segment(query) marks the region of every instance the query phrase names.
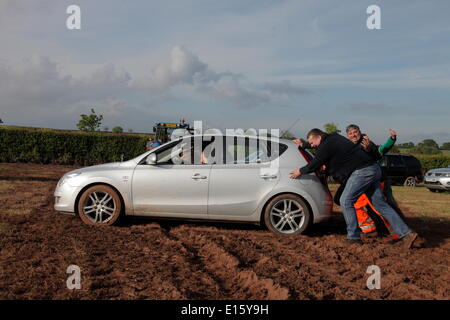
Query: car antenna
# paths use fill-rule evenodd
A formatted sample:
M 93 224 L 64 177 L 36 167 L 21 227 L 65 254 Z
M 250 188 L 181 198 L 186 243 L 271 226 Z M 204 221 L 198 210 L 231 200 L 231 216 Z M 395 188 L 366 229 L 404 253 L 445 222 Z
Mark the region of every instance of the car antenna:
M 280 139 L 283 138 L 284 135 L 293 127 L 294 127 L 294 125 L 301 119 L 299 118 L 285 131 L 284 132 L 280 137 Z

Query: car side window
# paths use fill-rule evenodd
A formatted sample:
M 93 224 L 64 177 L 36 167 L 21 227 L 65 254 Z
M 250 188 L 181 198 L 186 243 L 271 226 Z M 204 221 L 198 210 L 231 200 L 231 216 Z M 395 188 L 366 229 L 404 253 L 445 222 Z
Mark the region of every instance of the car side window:
M 200 139 L 201 143 L 194 143 L 194 139 L 198 139 L 199 137 L 186 137 L 175 142 L 157 151 L 156 152 L 156 165 L 182 165 L 193 164 L 197 165 L 212 164 L 237 164 L 264 163 L 272 161 L 281 155 L 288 147 L 284 144 L 275 142 L 268 140 L 254 138 L 234 136 L 227 137 L 225 136 L 217 136 Z
M 389 156 L 388 160 L 389 162 L 390 167 L 397 167 L 397 168 L 401 167 L 405 167 L 405 166 L 400 156 Z
M 261 139 L 245 137 L 228 137 L 225 142 L 224 163 L 231 164 L 265 163 L 273 160 L 280 156 L 287 148 L 287 146 L 283 144 Z
M 209 164 L 210 160 L 210 157 L 215 155 L 215 151 L 208 153 L 208 147 L 215 139 L 202 139 L 198 137 L 188 137 L 182 139 L 162 150 L 157 152 L 157 159 L 156 163 L 159 165 L 165 164 L 174 165 L 202 165 Z M 196 141 L 193 139 L 199 139 Z
M 156 163 L 156 164 L 160 165 L 165 164 L 174 164 L 172 160 L 172 152 L 176 150 L 178 147 L 178 143 L 176 143 L 167 148 L 156 153 L 157 158 Z

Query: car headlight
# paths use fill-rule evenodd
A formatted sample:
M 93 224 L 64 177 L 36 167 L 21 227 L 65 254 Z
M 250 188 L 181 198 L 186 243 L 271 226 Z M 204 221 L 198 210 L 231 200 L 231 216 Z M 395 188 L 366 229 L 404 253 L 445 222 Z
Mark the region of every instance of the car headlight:
M 58 183 L 58 186 L 62 186 L 64 184 L 69 180 L 81 174 L 81 172 L 75 172 L 77 173 L 72 173 L 66 174 L 62 177 Z

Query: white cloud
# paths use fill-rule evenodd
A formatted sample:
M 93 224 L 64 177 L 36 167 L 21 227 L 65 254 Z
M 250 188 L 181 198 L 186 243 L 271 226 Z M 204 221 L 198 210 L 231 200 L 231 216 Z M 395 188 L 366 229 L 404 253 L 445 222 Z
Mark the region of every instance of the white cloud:
M 283 81 L 275 82 L 267 82 L 261 87 L 264 89 L 273 94 L 277 95 L 288 96 L 307 95 L 312 93 L 312 91 L 306 88 L 299 86 L 294 85 L 288 80 L 281 80 Z
M 136 81 L 129 72 L 111 63 L 100 65 L 79 65 L 83 72 L 68 72 L 73 65 L 63 65 L 46 56 L 35 55 L 21 60 L 0 59 L 0 107 L 2 111 L 2 117 L 17 123 L 22 121 L 36 122 L 36 117 L 49 118 L 73 118 L 93 107 L 99 112 L 114 119 L 118 119 L 137 107 L 150 111 L 152 106 L 157 106 L 177 97 L 180 92 L 177 88 L 184 90 L 185 96 L 183 104 L 189 99 L 188 104 L 195 100 L 195 95 L 201 95 L 205 103 L 240 108 L 251 108 L 270 105 L 281 100 L 286 101 L 294 97 L 311 93 L 306 89 L 295 85 L 289 81 L 266 82 L 262 83 L 255 82 L 238 73 L 212 70 L 198 55 L 181 46 L 175 46 L 170 52 L 168 64 L 155 65 L 148 78 Z M 132 106 L 128 99 L 137 95 L 138 99 L 134 98 Z
M 394 87 L 401 88 L 450 88 L 450 64 L 440 64 L 442 65 L 407 68 L 397 68 L 393 70 L 376 70 L 364 72 L 356 72 L 346 71 L 331 73 L 307 73 L 292 75 L 285 75 L 283 78 L 299 83 L 307 83 L 312 86 L 331 86 L 329 87 L 339 86 L 343 87 L 348 86 L 366 87 L 373 88 L 390 88 Z
M 150 89 L 156 91 L 161 91 L 168 90 L 172 87 L 178 85 L 190 85 L 205 84 L 218 81 L 225 77 L 238 78 L 242 77 L 242 75 L 226 72 L 222 72 L 218 73 L 210 69 L 207 64 L 201 61 L 198 56 L 186 48 L 180 46 L 175 46 L 171 51 L 169 65 L 159 65 L 153 68 L 150 74 L 149 78 L 136 81 L 137 87 Z
M 67 112 L 74 106 L 93 101 L 115 101 L 120 95 L 131 91 L 131 77 L 127 72 L 117 69 L 112 63 L 97 67 L 88 77 L 76 78 L 69 74 L 63 72 L 62 67 L 47 57 L 33 56 L 20 62 L 4 61 L 0 64 L 0 106 L 8 114 L 18 116 L 25 111 L 30 111 L 39 116 L 43 112 Z M 119 110 L 115 107 L 111 110 Z
M 266 92 L 247 88 L 242 85 L 241 84 L 238 79 L 230 79 L 230 80 L 217 86 L 203 86 L 198 88 L 198 91 L 209 94 L 213 98 L 222 100 L 231 105 L 240 108 L 246 108 L 246 109 L 269 104 L 272 100 L 270 95 Z
M 209 95 L 210 97 L 224 101 L 234 106 L 242 108 L 249 108 L 272 103 L 275 97 L 279 98 L 282 97 L 286 98 L 309 94 L 313 92 L 308 89 L 294 85 L 289 81 L 266 82 L 262 84 L 252 81 L 245 76 L 239 73 L 228 72 L 220 72 L 210 69 L 207 63 L 203 62 L 197 55 L 186 48 L 179 46 L 175 46 L 171 51 L 169 62 L 167 65 L 158 65 L 153 68 L 149 78 L 136 81 L 136 86 L 141 89 L 149 89 L 155 92 L 164 92 L 176 86 L 183 85 L 190 87 L 194 92 Z

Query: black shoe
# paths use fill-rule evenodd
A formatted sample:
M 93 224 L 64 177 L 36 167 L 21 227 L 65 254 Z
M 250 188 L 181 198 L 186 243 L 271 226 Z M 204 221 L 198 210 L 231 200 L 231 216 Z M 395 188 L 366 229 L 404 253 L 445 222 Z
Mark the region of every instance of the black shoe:
M 359 244 L 359 245 L 363 244 L 362 240 L 360 239 L 347 239 L 343 242 L 346 244 Z

